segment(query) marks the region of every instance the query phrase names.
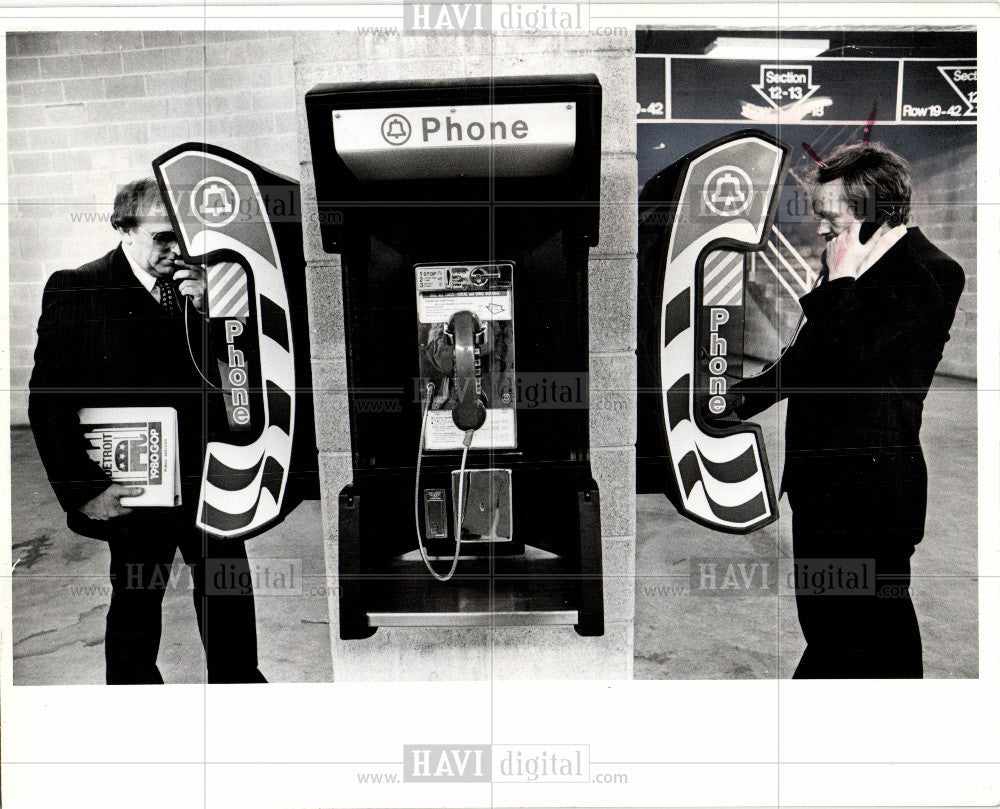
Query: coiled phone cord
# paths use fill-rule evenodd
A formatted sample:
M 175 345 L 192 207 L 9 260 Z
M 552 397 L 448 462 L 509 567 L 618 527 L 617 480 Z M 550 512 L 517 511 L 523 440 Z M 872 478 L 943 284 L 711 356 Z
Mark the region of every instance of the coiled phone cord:
M 464 477 L 468 451 L 474 435 L 474 430 L 466 431 L 463 441 L 463 451 L 459 475 L 458 497 L 455 506 L 456 546 L 449 571 L 444 576 L 435 570 L 428 556 L 420 529 L 419 514 L 420 474 L 428 414 L 434 391 L 434 383 L 427 383 L 425 388 L 427 396 L 423 410 L 416 466 L 414 496 L 414 526 L 422 559 L 427 569 L 436 580 L 446 582 L 452 578 L 456 570 L 461 550 L 461 528 L 463 520 Z

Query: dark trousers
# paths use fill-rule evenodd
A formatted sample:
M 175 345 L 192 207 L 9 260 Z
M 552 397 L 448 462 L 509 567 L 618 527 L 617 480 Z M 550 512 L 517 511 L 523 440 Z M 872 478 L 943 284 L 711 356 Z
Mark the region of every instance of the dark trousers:
M 243 542 L 211 538 L 171 515 L 162 519 L 140 518 L 125 525 L 109 542 L 111 554 L 110 571 L 112 598 L 107 616 L 105 646 L 107 684 L 160 684 L 164 682 L 156 663 L 161 633 L 161 606 L 175 553 L 178 547 L 192 574 L 194 604 L 207 665 L 208 683 L 267 682 L 258 669 L 254 598 L 246 552 Z
M 910 558 L 919 535 L 881 517 L 884 507 L 857 491 L 844 497 L 825 493 L 791 498 L 797 613 L 807 646 L 793 676 L 797 678 L 919 678 L 923 676 L 921 640 L 918 623 L 910 595 Z

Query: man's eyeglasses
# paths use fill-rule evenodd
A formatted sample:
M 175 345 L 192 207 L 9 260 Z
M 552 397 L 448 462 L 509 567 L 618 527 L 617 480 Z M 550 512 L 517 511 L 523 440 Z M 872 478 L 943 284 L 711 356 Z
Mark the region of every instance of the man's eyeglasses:
M 163 231 L 152 233 L 141 226 L 137 224 L 136 229 L 140 230 L 148 235 L 154 243 L 162 246 L 166 246 L 176 242 L 177 240 L 175 232 L 172 230 Z

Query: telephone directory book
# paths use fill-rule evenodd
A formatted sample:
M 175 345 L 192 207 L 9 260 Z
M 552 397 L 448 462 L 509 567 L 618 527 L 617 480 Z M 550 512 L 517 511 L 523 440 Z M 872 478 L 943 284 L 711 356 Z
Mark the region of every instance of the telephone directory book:
M 141 496 L 122 498 L 122 504 L 129 507 L 170 507 L 181 505 L 180 478 L 177 441 L 178 430 L 176 409 L 168 407 L 127 407 L 123 408 L 84 408 L 78 411 L 83 435 L 89 445 L 87 452 L 90 458 L 100 465 L 107 477 L 114 483 L 130 486 L 142 486 L 145 490 Z

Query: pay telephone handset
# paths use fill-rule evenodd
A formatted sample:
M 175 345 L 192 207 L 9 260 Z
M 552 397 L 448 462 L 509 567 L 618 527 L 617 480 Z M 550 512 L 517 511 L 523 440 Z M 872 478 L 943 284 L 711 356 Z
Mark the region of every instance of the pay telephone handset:
M 453 359 L 456 400 L 452 415 L 456 427 L 463 431 L 474 431 L 483 426 L 486 416 L 486 409 L 482 396 L 481 363 L 481 353 L 478 345 L 482 344 L 484 330 L 475 314 L 466 309 L 455 313 L 449 322 L 447 332 L 451 337 L 453 344 Z
M 461 450 L 467 429 L 479 430 L 473 438 L 472 449 L 516 449 L 513 301 L 513 265 L 510 261 L 472 264 L 418 264 L 415 268 L 418 357 L 421 396 L 426 392 L 426 382 L 433 383 L 435 390 L 429 409 L 425 449 L 432 451 Z
M 867 190 L 865 209 L 861 214 L 862 223 L 859 234 L 859 241 L 863 244 L 867 244 L 883 224 L 888 224 L 890 228 L 902 223 L 901 213 L 893 202 L 879 198 L 877 190 L 870 185 Z
M 446 581 L 453 577 L 461 550 L 465 513 L 466 462 L 469 449 L 516 448 L 513 323 L 513 263 L 507 262 L 467 264 L 416 264 L 415 271 L 422 418 L 415 478 L 414 517 L 418 543 L 425 566 L 437 580 Z M 454 506 L 455 551 L 448 574 L 441 575 L 432 567 L 425 548 L 420 527 L 420 472 L 424 450 L 451 450 L 462 448 Z M 425 492 L 427 515 L 432 499 L 437 509 L 446 495 L 436 489 Z M 509 483 L 506 495 L 506 512 L 509 520 Z M 447 531 L 434 531 L 433 538 L 443 538 Z M 502 501 L 496 507 L 498 513 L 504 507 Z

